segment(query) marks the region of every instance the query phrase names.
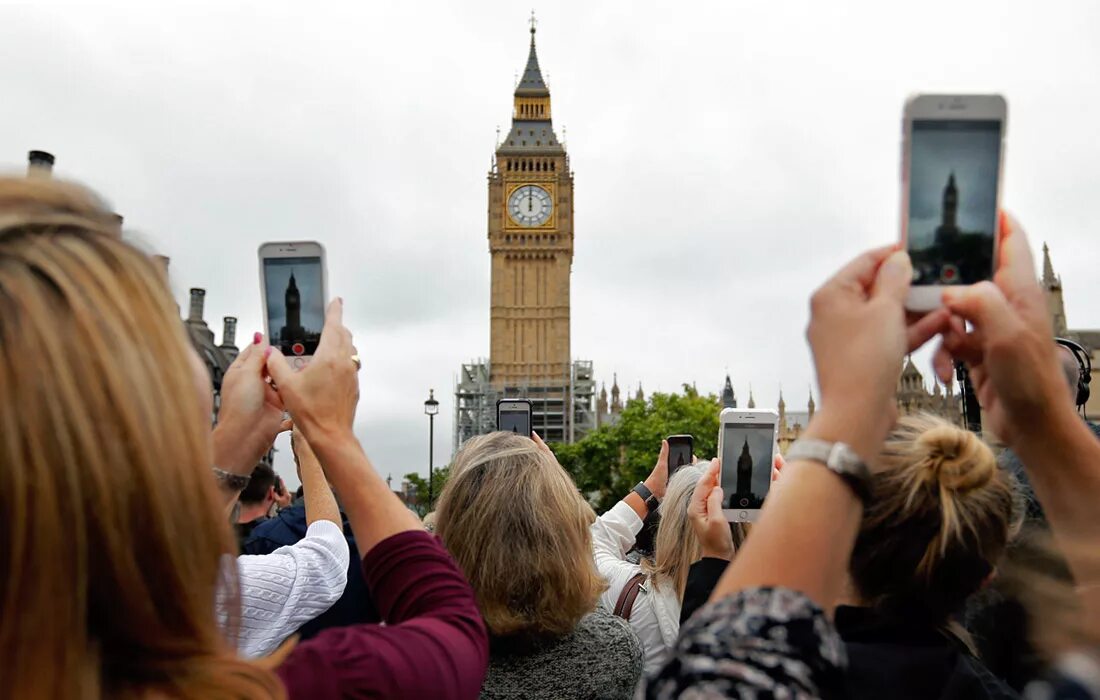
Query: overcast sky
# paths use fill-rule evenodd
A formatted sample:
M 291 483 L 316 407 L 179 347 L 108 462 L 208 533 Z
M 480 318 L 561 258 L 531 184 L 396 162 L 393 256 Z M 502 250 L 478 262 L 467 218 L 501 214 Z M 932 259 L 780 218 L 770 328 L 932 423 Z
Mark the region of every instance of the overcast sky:
M 803 335 L 810 291 L 851 255 L 897 238 L 900 117 L 905 96 L 918 91 L 1003 92 L 1010 103 L 1004 202 L 1026 224 L 1036 245 L 1047 239 L 1065 283 L 1070 326 L 1100 328 L 1099 281 L 1090 247 L 1098 228 L 1100 89 L 1100 10 L 1095 3 L 883 2 L 662 3 L 561 1 L 537 4 L 539 57 L 551 87 L 556 129 L 565 135 L 576 178 L 576 251 L 572 281 L 573 356 L 594 361 L 598 378 L 651 392 L 695 381 L 701 391 L 719 391 L 727 367 L 742 402 L 752 385 L 758 405 L 774 405 L 781 385 L 791 410 L 804 406 L 813 374 Z M 436 425 L 436 462 L 444 465 L 451 452 L 454 377 L 461 362 L 489 353 L 489 262 L 486 237 L 486 179 L 497 126 L 508 129 L 514 78 L 526 61 L 528 6 L 513 2 L 125 2 L 69 3 L 35 0 L 0 6 L 0 39 L 6 62 L 0 74 L 0 163 L 20 171 L 29 148 L 54 152 L 59 176 L 82 180 L 102 192 L 125 217 L 128 230 L 171 258 L 172 284 L 184 310 L 189 286 L 206 287 L 206 317 L 219 334 L 223 314 L 240 317 L 239 342 L 262 327 L 256 249 L 263 241 L 317 239 L 328 248 L 330 293 L 342 295 L 364 364 L 357 432 L 379 469 L 396 477 L 427 466 L 427 427 L 422 405 L 432 387 L 443 404 Z M 277 467 L 296 483 L 284 451 Z

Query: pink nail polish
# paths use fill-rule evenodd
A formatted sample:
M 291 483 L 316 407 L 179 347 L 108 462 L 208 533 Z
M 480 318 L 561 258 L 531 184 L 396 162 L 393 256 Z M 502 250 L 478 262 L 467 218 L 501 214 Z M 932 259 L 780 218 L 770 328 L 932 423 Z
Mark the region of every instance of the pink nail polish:
M 270 356 L 273 350 L 273 346 L 268 346 L 264 352 L 264 356 L 265 360 Z
M 259 344 L 261 341 L 263 337 L 262 333 L 258 332 L 255 332 L 253 338 L 253 344 Z

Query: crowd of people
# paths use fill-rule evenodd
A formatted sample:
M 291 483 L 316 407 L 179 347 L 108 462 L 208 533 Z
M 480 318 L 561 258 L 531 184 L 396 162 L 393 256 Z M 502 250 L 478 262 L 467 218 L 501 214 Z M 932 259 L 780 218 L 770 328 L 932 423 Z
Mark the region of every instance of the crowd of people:
M 429 529 L 398 499 L 373 467 L 352 430 L 359 394 L 358 355 L 338 297 L 329 304 L 317 354 L 298 372 L 258 333 L 225 374 L 215 426 L 209 378 L 182 329 L 163 268 L 120 236 L 116 220 L 95 194 L 74 184 L 0 178 L 0 394 L 10 408 L 0 418 L 0 658 L 0 689 L 12 698 L 633 698 L 1100 698 L 1100 441 L 1067 398 L 1065 374 L 1025 233 L 1003 214 L 995 280 L 945 292 L 941 309 L 918 317 L 905 312 L 911 269 L 907 255 L 890 246 L 861 254 L 813 294 L 808 332 L 822 401 L 800 440 L 819 441 L 857 461 L 849 470 L 795 449 L 776 462 L 773 485 L 755 524 L 731 525 L 723 516 L 719 461 L 703 459 L 669 476 L 667 443 L 648 479 L 599 517 L 541 439 L 497 432 L 469 440 L 456 454 Z M 893 393 L 905 355 L 938 337 L 935 370 L 947 382 L 959 361 L 968 367 L 995 447 L 978 435 L 930 416 L 898 417 Z M 288 429 L 303 487 L 295 501 L 261 458 Z

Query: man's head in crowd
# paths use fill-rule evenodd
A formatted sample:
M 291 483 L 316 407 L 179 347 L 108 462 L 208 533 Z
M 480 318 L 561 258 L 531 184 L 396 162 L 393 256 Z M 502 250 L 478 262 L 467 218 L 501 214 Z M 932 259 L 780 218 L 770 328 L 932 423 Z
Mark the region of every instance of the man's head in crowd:
M 239 498 L 241 508 L 238 522 L 245 523 L 267 516 L 276 500 L 277 477 L 272 467 L 265 462 L 259 462 L 253 470 L 249 483 L 241 492 Z
M 571 632 L 582 617 L 593 610 L 606 584 L 595 569 L 589 528 L 596 516 L 553 455 L 540 449 L 531 439 L 510 433 L 498 432 L 470 439 L 456 455 L 451 474 L 437 504 L 435 530 L 471 582 L 490 633 L 496 636 L 559 637 Z
M 1014 478 L 998 466 L 991 450 L 977 435 L 930 415 L 902 417 L 884 445 L 872 483 L 873 497 L 865 512 L 849 568 L 861 602 L 897 614 L 916 615 L 943 625 L 991 575 L 1014 530 L 1018 527 L 1021 508 Z

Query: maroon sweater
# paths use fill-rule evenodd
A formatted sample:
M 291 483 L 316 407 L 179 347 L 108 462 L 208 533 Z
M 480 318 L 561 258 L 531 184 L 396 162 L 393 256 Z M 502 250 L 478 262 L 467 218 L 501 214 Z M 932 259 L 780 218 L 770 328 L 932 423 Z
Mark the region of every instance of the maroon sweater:
M 478 698 L 488 663 L 488 636 L 470 585 L 438 540 L 427 532 L 409 531 L 396 534 L 376 545 L 363 557 L 362 566 L 369 590 L 385 625 L 364 624 L 326 630 L 314 638 L 298 645 L 277 671 L 292 700 L 379 697 L 392 698 L 403 697 L 453 699 Z

